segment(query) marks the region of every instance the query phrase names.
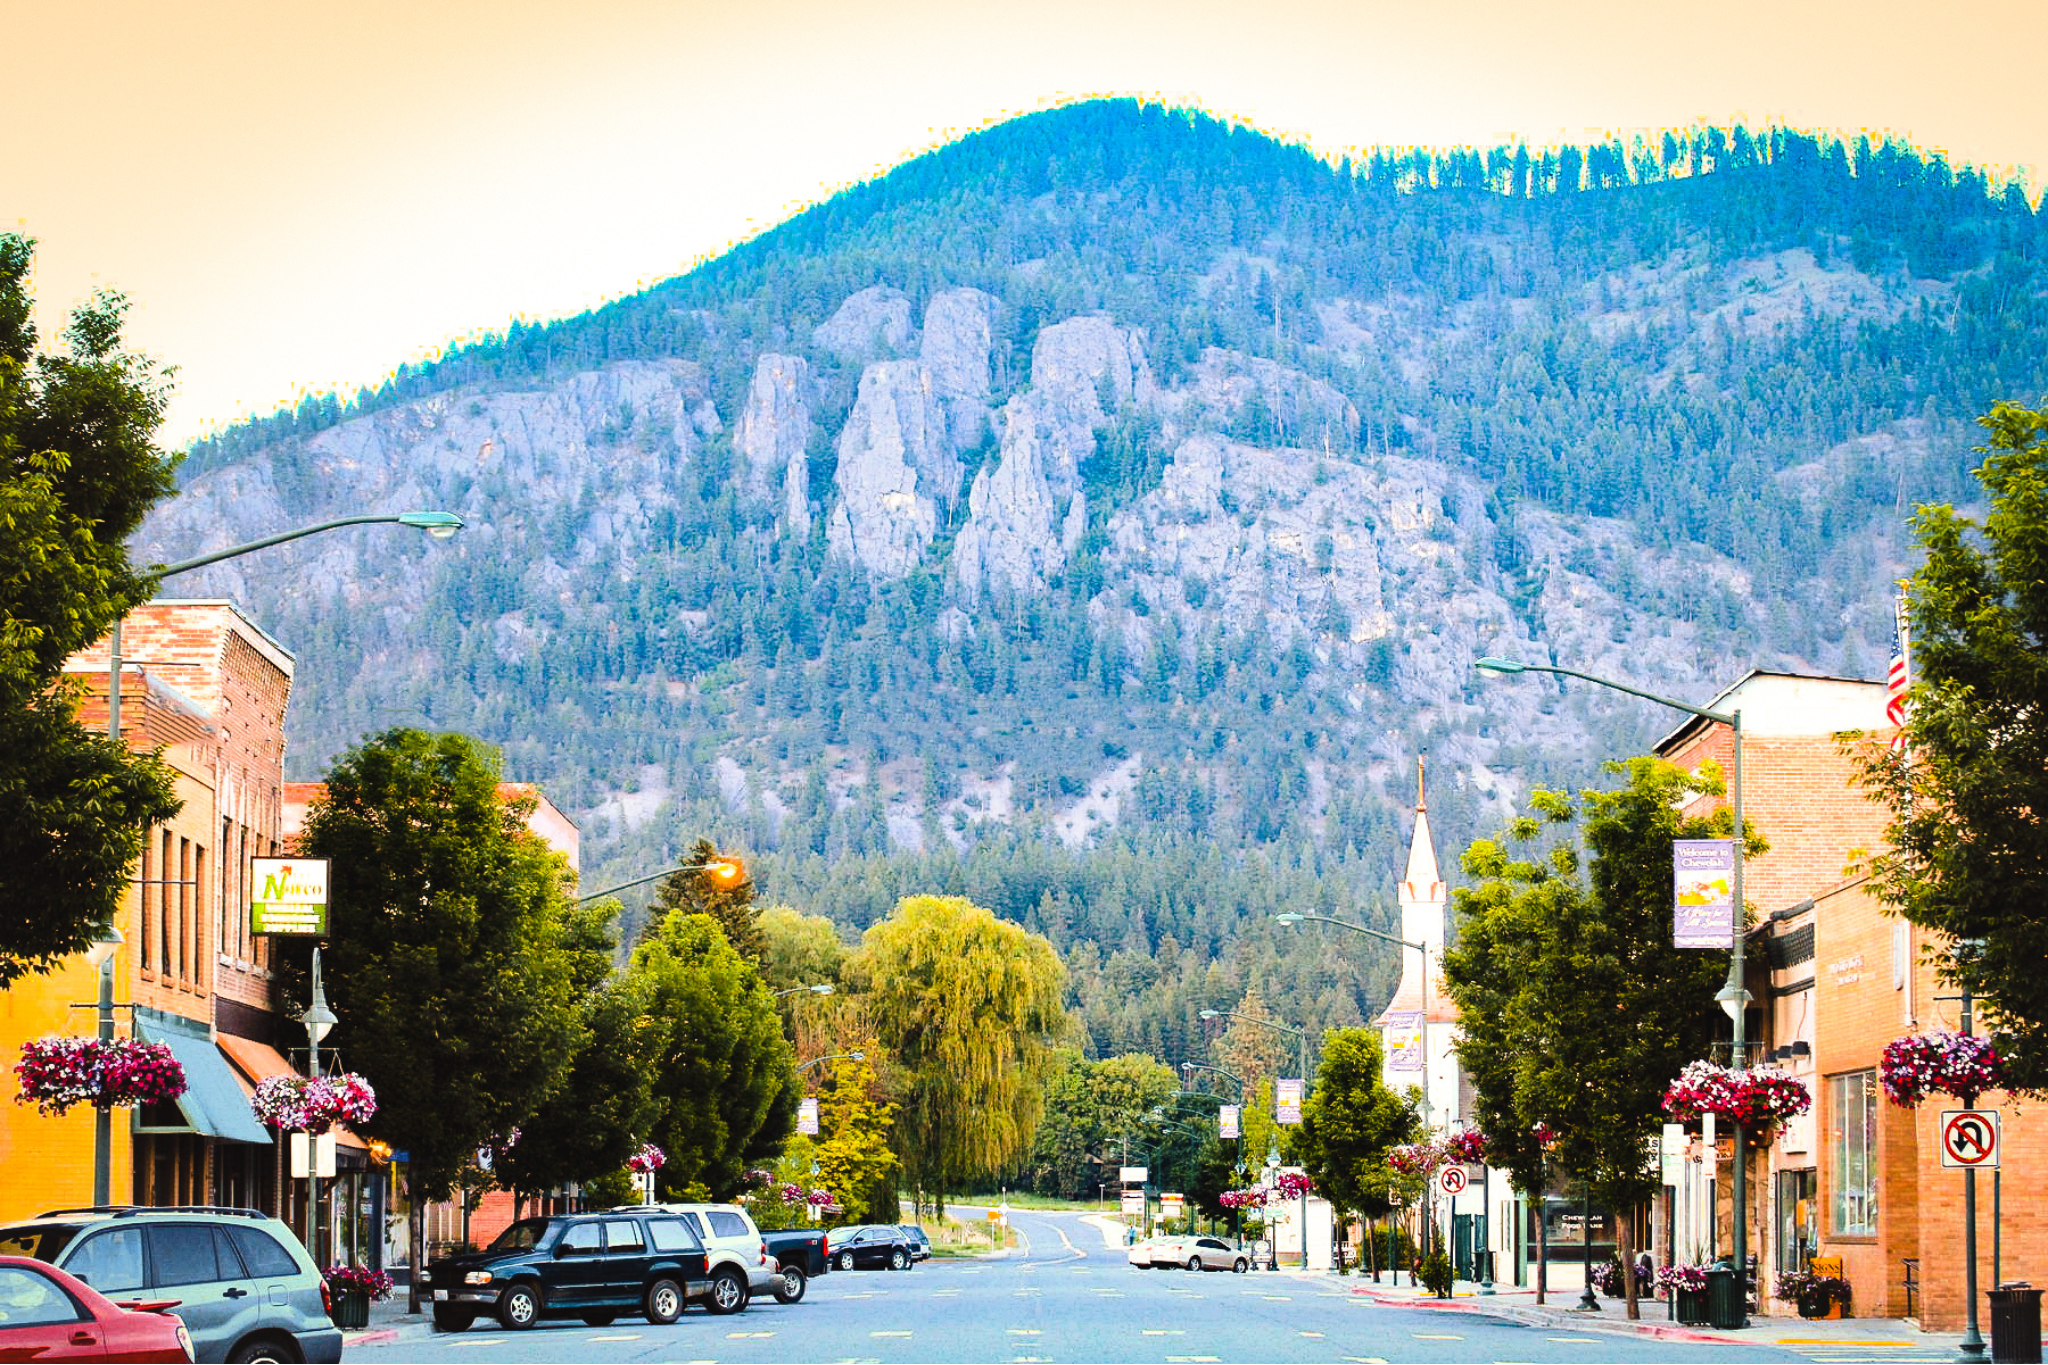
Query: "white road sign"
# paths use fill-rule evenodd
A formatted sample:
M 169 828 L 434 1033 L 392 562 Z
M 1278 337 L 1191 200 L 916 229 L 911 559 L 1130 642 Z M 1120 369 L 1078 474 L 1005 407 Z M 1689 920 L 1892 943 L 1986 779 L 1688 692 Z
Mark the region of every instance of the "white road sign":
M 1445 1165 L 1438 1174 L 1437 1183 L 1442 1193 L 1449 1196 L 1457 1196 L 1465 1191 L 1469 1183 L 1469 1177 L 1465 1167 L 1461 1165 Z
M 2000 1164 L 2000 1111 L 1955 1110 L 1942 1112 L 1940 1125 L 1941 1163 L 1944 1168 L 1965 1169 L 1998 1169 Z

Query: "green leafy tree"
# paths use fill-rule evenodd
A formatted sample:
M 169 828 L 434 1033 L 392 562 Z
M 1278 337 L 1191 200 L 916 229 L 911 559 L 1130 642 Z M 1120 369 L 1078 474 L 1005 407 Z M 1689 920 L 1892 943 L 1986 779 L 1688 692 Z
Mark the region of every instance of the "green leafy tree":
M 818 1183 L 850 1210 L 856 1209 L 878 1189 L 886 1187 L 893 1194 L 900 1163 L 890 1143 L 897 1107 L 884 1099 L 873 1064 L 845 1057 L 828 1064 L 829 1072 L 819 1091 L 819 1134 L 815 1146 Z
M 660 884 L 650 928 L 660 923 L 666 913 L 679 910 L 686 914 L 705 914 L 717 923 L 729 942 L 750 963 L 760 965 L 766 946 L 759 920 L 759 913 L 754 906 L 755 884 L 740 860 L 721 854 L 709 840 L 699 839 L 694 845 L 683 867 Z
M 1578 852 L 1561 845 L 1535 861 L 1510 862 L 1498 845 L 1482 841 L 1468 850 L 1466 868 L 1479 885 L 1459 891 L 1460 945 L 1446 955 L 1446 984 L 1466 1020 L 1493 1008 L 1506 1021 L 1498 1037 L 1482 1026 L 1479 1042 L 1460 1051 L 1472 1057 L 1475 1088 L 1484 1085 L 1481 1114 L 1500 1117 L 1503 1136 L 1526 1134 L 1539 1119 L 1557 1129 L 1556 1158 L 1610 1208 L 1626 1211 L 1656 1192 L 1656 1175 L 1644 1155 L 1663 1123 L 1662 1094 L 1685 1064 L 1708 1054 L 1715 1033 L 1714 991 L 1725 971 L 1720 957 L 1670 946 L 1672 840 L 1729 836 L 1733 821 L 1725 806 L 1707 818 L 1681 818 L 1679 808 L 1693 794 L 1721 794 L 1718 771 L 1689 774 L 1653 756 L 1606 765 L 1628 781 L 1616 790 L 1581 792 L 1577 808 L 1561 793 L 1538 791 L 1530 803 L 1535 816 L 1510 827 L 1510 841 L 1525 841 L 1579 818 L 1586 860 L 1583 882 Z M 1621 1261 L 1633 1261 L 1628 1218 L 1619 1218 Z M 1764 841 L 1751 830 L 1746 841 L 1748 857 L 1764 851 Z M 1632 1277 L 1626 1277 L 1629 1316 L 1639 1315 Z
M 408 1151 L 414 1200 L 445 1198 L 480 1145 L 524 1122 L 561 1085 L 585 1035 L 578 1016 L 575 976 L 589 945 L 571 945 L 590 929 L 576 921 L 566 860 L 525 829 L 529 802 L 501 800 L 497 751 L 466 736 L 394 728 L 346 752 L 327 776 L 325 793 L 310 809 L 300 849 L 331 861 L 329 928 L 324 957 L 329 994 L 339 1021 L 330 1041 L 376 1089 L 380 1106 L 368 1132 Z M 304 1001 L 303 967 L 311 948 L 301 946 L 283 965 L 276 986 L 281 1003 Z
M 1378 1031 L 1354 1027 L 1326 1033 L 1314 1091 L 1304 1106 L 1302 1120 L 1290 1143 L 1294 1157 L 1314 1180 L 1318 1190 L 1339 1209 L 1370 1219 L 1383 1215 L 1392 1207 L 1388 1197 L 1392 1173 L 1386 1163 L 1388 1149 L 1413 1138 L 1420 1126 L 1412 1101 L 1384 1084 L 1383 1051 Z
M 771 990 L 790 990 L 823 984 L 837 985 L 849 951 L 829 917 L 807 915 L 787 905 L 774 905 L 759 913 L 758 927 L 764 947 L 758 965 Z
M 752 965 L 728 941 L 721 925 L 709 916 L 675 910 L 635 950 L 631 966 L 649 982 L 649 1014 L 666 1021 L 669 1035 L 657 1061 L 654 1088 L 663 1112 L 653 1139 L 668 1155 L 658 1182 L 666 1197 L 681 1197 L 696 1186 L 719 1200 L 738 1196 L 748 1169 L 770 1164 L 793 1130 L 799 1092 L 793 1051 L 784 1037 L 773 998 Z
M 72 314 L 64 356 L 37 353 L 28 282 L 33 241 L 0 233 L 0 870 L 0 987 L 84 950 L 117 915 L 147 828 L 179 810 L 167 766 L 76 724 L 82 689 L 62 676 L 65 659 L 99 639 L 122 615 L 151 596 L 155 580 L 130 566 L 122 545 L 154 504 L 174 490 L 174 460 L 152 444 L 167 395 L 151 362 L 120 349 L 121 295 L 103 292 Z
M 1033 1189 L 1067 1198 L 1092 1196 L 1103 1165 L 1117 1165 L 1116 1138 L 1141 1135 L 1148 1114 L 1166 1103 L 1178 1088 L 1174 1071 L 1147 1054 L 1126 1054 L 1091 1062 L 1074 1049 L 1064 1047 L 1050 1056 L 1042 1088 L 1043 1110 L 1025 1167 Z
M 654 1070 L 669 1043 L 670 1022 L 652 1012 L 652 989 L 646 973 L 632 966 L 614 976 L 610 971 L 618 901 L 606 901 L 600 906 L 579 906 L 571 918 L 568 939 L 572 976 L 584 1038 L 569 1067 L 566 1082 L 517 1125 L 519 1139 L 504 1149 L 494 1169 L 495 1177 L 522 1199 L 570 1181 L 584 1181 L 621 1167 L 653 1129 L 662 1108 L 653 1091 Z
M 1944 950 L 1937 959 L 1943 979 L 1977 995 L 2004 1041 L 2020 1087 L 2048 1088 L 2048 901 L 2048 844 L 2040 834 L 2048 803 L 2048 576 L 2048 411 L 2002 401 L 1978 422 L 1990 434 L 1977 478 L 1991 504 L 1981 525 L 1942 504 L 1920 507 L 1916 536 L 1927 558 L 1908 583 L 1913 676 L 1905 755 L 1873 754 L 1864 761 L 1863 780 L 1889 808 L 1888 850 L 1872 861 L 1878 895 L 1911 922 L 1955 942 L 1982 945 L 1960 955 Z
M 865 994 L 870 1021 L 895 1066 L 892 1089 L 900 1105 L 896 1146 L 913 1189 L 940 1214 L 946 1188 L 1011 1167 L 1026 1151 L 1041 1111 L 1040 1081 L 1051 1044 L 1063 1027 L 1062 966 L 1050 943 L 961 897 L 909 896 L 888 917 L 868 930 L 848 965 L 848 976 Z

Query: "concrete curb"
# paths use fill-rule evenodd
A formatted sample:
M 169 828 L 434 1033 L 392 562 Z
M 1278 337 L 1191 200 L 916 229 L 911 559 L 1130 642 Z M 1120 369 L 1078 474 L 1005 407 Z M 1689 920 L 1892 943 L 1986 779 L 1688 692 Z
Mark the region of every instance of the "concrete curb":
M 1492 1316 L 1533 1326 L 1577 1330 L 1592 1330 L 1619 1335 L 1631 1335 L 1655 1339 L 1703 1343 L 1745 1342 L 1752 1338 L 1700 1332 L 1673 1324 L 1638 1320 L 1567 1316 L 1568 1310 L 1537 1309 L 1487 1298 L 1443 1299 L 1390 1295 L 1355 1286 L 1349 1293 L 1385 1306 L 1429 1309 Z

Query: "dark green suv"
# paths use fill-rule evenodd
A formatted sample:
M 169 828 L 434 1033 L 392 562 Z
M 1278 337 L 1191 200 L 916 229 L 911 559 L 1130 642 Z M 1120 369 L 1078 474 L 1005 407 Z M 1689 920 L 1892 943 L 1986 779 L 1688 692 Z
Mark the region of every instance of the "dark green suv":
M 513 1223 L 483 1252 L 436 1261 L 430 1266 L 427 1280 L 436 1326 L 445 1331 L 463 1331 L 488 1312 L 509 1330 L 526 1329 L 546 1317 L 578 1318 L 592 1326 L 606 1326 L 623 1314 L 638 1314 L 659 1325 L 674 1322 L 689 1299 L 708 1288 L 707 1254 L 701 1241 L 682 1218 L 657 1212 L 620 1212 L 528 1218 Z

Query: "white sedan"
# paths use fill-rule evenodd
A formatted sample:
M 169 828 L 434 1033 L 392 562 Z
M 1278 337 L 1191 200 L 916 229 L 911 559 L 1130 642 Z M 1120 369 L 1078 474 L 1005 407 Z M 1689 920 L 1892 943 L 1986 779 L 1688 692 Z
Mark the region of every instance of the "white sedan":
M 1221 1239 L 1205 1236 L 1181 1239 L 1177 1247 L 1181 1262 L 1187 1270 L 1247 1272 L 1250 1265 L 1249 1254 L 1232 1247 Z
M 1161 1263 L 1154 1258 L 1175 1239 L 1155 1236 L 1140 1239 L 1129 1247 L 1127 1257 L 1128 1264 L 1135 1267 L 1152 1268 Z

